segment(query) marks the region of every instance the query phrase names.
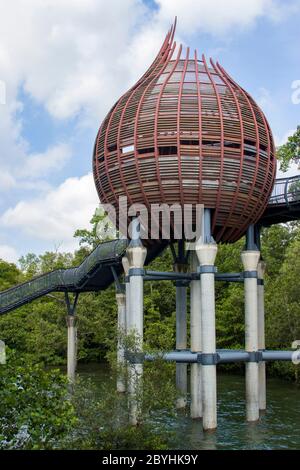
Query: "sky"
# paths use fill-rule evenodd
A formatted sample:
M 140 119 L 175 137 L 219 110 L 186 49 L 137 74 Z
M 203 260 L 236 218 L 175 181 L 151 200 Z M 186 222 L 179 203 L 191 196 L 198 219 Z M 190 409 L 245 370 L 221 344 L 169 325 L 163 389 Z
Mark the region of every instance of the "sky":
M 277 146 L 283 144 L 300 123 L 300 0 L 109 0 L 0 0 L 0 258 L 13 262 L 29 252 L 40 254 L 47 250 L 72 251 L 78 247 L 78 241 L 72 236 L 77 228 L 87 228 L 93 213 L 99 203 L 92 176 L 92 154 L 95 137 L 102 120 L 114 103 L 145 71 L 156 55 L 168 29 L 177 15 L 178 20 L 176 41 L 218 61 L 238 83 L 250 93 L 263 109 L 270 123 Z M 288 174 L 300 173 L 294 166 Z

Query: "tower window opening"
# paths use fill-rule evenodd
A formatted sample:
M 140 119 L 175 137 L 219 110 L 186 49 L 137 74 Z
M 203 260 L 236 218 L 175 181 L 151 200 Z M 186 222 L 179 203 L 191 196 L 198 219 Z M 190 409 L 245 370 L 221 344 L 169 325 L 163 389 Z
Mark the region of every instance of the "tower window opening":
M 183 145 L 198 146 L 199 144 L 199 140 L 180 140 L 180 144 Z
M 107 147 L 108 152 L 113 152 L 117 150 L 117 145 L 112 145 Z
M 245 148 L 244 152 L 245 156 L 254 157 L 258 156 L 257 155 L 257 149 L 256 142 L 249 140 L 246 139 L 244 140 Z
M 154 153 L 154 147 L 150 147 L 152 148 L 148 148 L 138 149 L 138 154 L 143 154 Z
M 172 155 L 177 154 L 177 146 L 168 146 L 164 147 L 159 147 L 159 155 Z
M 238 149 L 240 149 L 240 144 L 235 142 L 227 141 L 224 142 L 224 147 Z
M 202 143 L 205 146 L 219 148 L 221 147 L 221 142 L 219 141 L 207 140 L 203 140 Z

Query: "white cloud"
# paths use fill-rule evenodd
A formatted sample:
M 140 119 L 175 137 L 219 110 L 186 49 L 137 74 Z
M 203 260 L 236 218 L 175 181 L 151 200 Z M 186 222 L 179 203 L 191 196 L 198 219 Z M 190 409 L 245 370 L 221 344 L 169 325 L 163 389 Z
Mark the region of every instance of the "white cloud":
M 0 15 L 3 19 L 0 36 L 3 53 L 0 57 L 0 67 L 7 83 L 18 85 L 24 82 L 24 88 L 32 97 L 45 106 L 52 116 L 63 119 L 76 115 L 83 109 L 88 112 L 99 113 L 111 106 L 111 96 L 120 89 L 128 77 L 127 71 L 116 66 L 119 57 L 124 55 L 134 33 L 133 29 L 143 18 L 143 13 L 146 9 L 141 0 L 101 0 L 13 0 L 9 2 L 0 0 Z
M 12 174 L 11 174 L 6 170 L 3 169 L 1 173 L 0 171 L 0 190 L 5 191 L 14 187 L 16 183 L 15 179 Z
M 99 202 L 94 185 L 92 174 L 88 174 L 80 178 L 69 178 L 61 185 L 45 194 L 42 199 L 38 197 L 29 201 L 21 201 L 16 206 L 5 211 L 0 220 L 2 227 L 17 229 L 26 235 L 34 239 L 48 241 L 53 245 L 59 245 L 60 249 L 67 250 L 74 249 L 78 244 L 73 238 L 74 233 L 77 228 L 88 227 L 92 215 L 96 207 Z
M 274 110 L 274 102 L 272 98 L 272 94 L 271 94 L 270 90 L 264 87 L 260 87 L 258 91 L 257 102 L 260 107 L 266 112 L 266 108 L 269 111 Z
M 7 245 L 0 245 L 0 259 L 4 260 L 5 261 L 13 263 L 17 263 L 17 262 L 19 258 L 17 251 L 11 246 Z
M 252 27 L 258 19 L 264 16 L 274 20 L 279 20 L 284 11 L 284 6 L 279 4 L 276 0 L 228 0 L 224 1 L 216 0 L 155 0 L 160 7 L 159 18 L 170 21 L 177 14 L 179 21 L 179 31 L 193 33 L 199 31 L 215 35 L 232 34 L 248 28 Z
M 29 155 L 24 162 L 24 166 L 21 167 L 18 171 L 18 175 L 22 177 L 39 178 L 46 176 L 50 172 L 54 170 L 56 171 L 62 169 L 71 156 L 71 148 L 66 144 L 59 144 L 51 148 L 50 148 L 43 153 Z
M 0 70 L 10 89 L 15 89 L 23 82 L 25 91 L 46 108 L 54 118 L 65 119 L 75 116 L 82 112 L 85 116 L 102 118 L 122 90 L 126 90 L 129 82 L 136 79 L 153 58 L 176 14 L 178 15 L 178 32 L 186 37 L 196 32 L 204 32 L 213 35 L 233 34 L 251 26 L 261 17 L 279 17 L 284 8 L 275 0 L 201 0 L 157 0 L 158 10 L 150 12 L 141 0 L 39 0 L 13 0 L 9 2 L 0 0 L 0 15 L 3 19 L 0 36 Z

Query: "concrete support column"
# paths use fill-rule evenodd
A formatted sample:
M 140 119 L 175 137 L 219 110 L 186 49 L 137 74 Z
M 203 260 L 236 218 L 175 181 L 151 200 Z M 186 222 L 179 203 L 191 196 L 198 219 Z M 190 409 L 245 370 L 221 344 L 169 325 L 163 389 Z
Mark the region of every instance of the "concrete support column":
M 245 308 L 245 350 L 248 352 L 258 352 L 258 302 L 257 273 L 258 263 L 260 256 L 260 251 L 253 249 L 256 248 L 252 245 L 252 249 L 248 249 L 242 253 L 242 260 L 244 268 Z M 248 362 L 246 365 L 246 417 L 248 422 L 256 422 L 259 418 L 259 367 L 257 362 Z M 251 247 L 249 243 L 247 248 Z
M 129 264 L 129 304 L 130 308 L 129 321 L 129 328 L 127 333 L 134 333 L 136 341 L 135 350 L 138 353 L 142 351 L 143 345 L 143 268 L 147 253 L 146 249 L 142 244 L 140 237 L 139 224 L 137 218 L 133 223 L 133 232 L 131 242 L 126 252 Z M 136 425 L 141 421 L 139 401 L 141 398 L 141 382 L 143 370 L 143 364 L 138 362 L 130 365 L 130 370 L 128 382 L 130 415 L 130 423 Z
M 202 365 L 202 389 L 203 411 L 203 430 L 215 430 L 217 426 L 217 397 L 216 366 L 214 363 L 214 359 L 216 352 L 215 306 L 215 280 L 214 265 L 217 253 L 217 246 L 214 242 L 211 236 L 210 219 L 210 210 L 204 209 L 204 235 L 196 245 L 196 252 L 200 263 L 201 281 L 201 320 L 202 352 L 207 363 Z
M 183 281 L 177 281 L 176 284 L 176 351 L 187 350 L 187 287 Z M 187 403 L 187 364 L 181 363 L 176 363 L 176 387 L 180 394 L 177 400 L 176 405 L 177 409 L 185 408 Z M 186 271 L 186 265 L 178 262 L 174 266 L 175 271 L 181 273 Z
M 265 320 L 264 297 L 264 278 L 266 267 L 265 261 L 260 260 L 258 264 L 258 288 L 257 286 L 258 292 L 258 350 L 265 350 Z M 266 362 L 259 362 L 259 410 L 266 410 Z
M 76 320 L 74 315 L 67 315 L 66 319 L 67 325 L 67 376 L 71 384 L 75 384 L 75 377 L 77 361 L 77 329 L 75 325 Z
M 124 339 L 126 332 L 126 298 L 124 293 L 118 292 L 116 295 L 117 304 L 118 308 L 118 335 L 117 358 L 118 367 L 117 390 L 118 392 L 122 393 L 126 391 L 125 379 L 124 374 L 125 361 L 124 356 Z
M 126 299 L 125 304 L 125 326 L 126 332 L 127 334 L 130 329 L 130 324 L 131 326 L 130 317 L 130 292 L 129 271 L 129 262 L 127 256 L 122 257 L 122 264 L 125 276 L 125 295 Z
M 190 284 L 190 338 L 191 352 L 201 352 L 202 347 L 201 334 L 201 280 L 193 280 Z M 202 418 L 202 388 L 201 371 L 202 367 L 201 364 L 195 363 L 191 363 L 190 382 L 191 404 L 190 414 L 192 419 Z M 191 251 L 190 256 L 190 264 L 191 272 L 196 272 L 199 264 L 197 255 L 195 251 Z
M 5 365 L 6 363 L 6 349 L 5 342 L 1 340 L 0 341 L 0 365 Z

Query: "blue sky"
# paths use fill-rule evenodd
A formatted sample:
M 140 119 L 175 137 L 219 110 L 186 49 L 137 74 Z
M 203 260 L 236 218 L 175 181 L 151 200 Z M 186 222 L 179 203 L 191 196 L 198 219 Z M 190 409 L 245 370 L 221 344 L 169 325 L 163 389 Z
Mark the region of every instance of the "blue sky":
M 112 0 L 108 2 L 101 0 L 12 0 L 8 2 L 0 0 L 0 15 L 4 22 L 0 31 L 0 81 L 6 85 L 6 104 L 0 104 L 0 256 L 12 262 L 29 251 L 39 253 L 45 250 L 71 250 L 77 247 L 73 235 L 75 228 L 87 226 L 98 201 L 91 173 L 91 157 L 96 133 L 103 118 L 117 98 L 143 73 L 155 55 L 174 17 L 178 17 L 177 39 L 220 62 L 233 78 L 249 91 L 262 107 L 269 121 L 277 143 L 283 143 L 287 137 L 300 123 L 300 105 L 292 102 L 292 83 L 300 79 L 300 48 L 299 44 L 300 0 L 229 0 L 225 2 L 218 0 Z

